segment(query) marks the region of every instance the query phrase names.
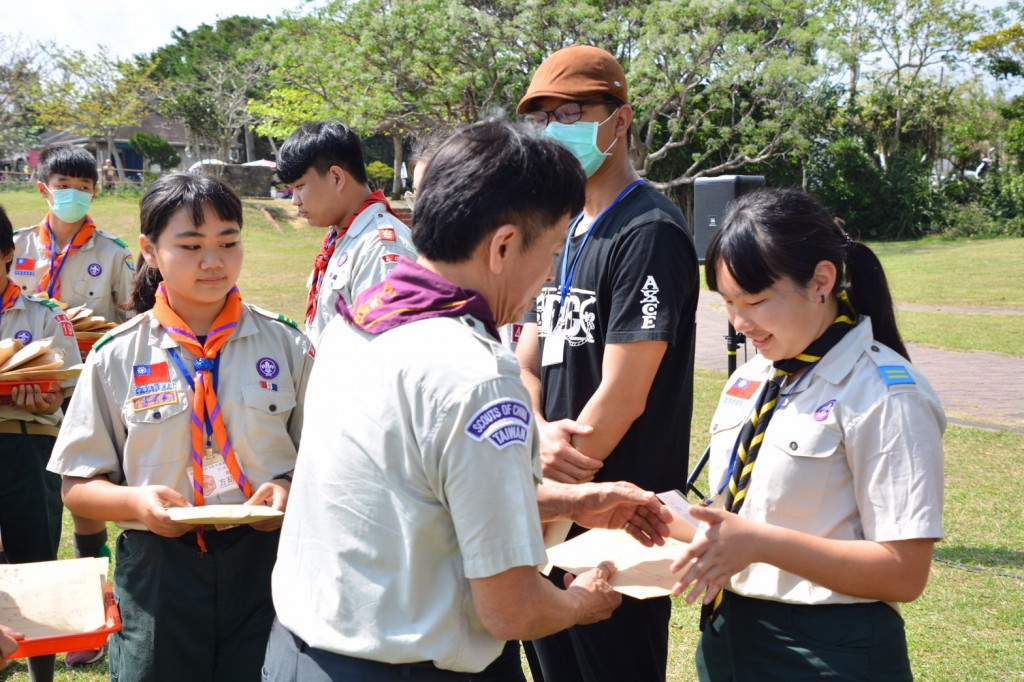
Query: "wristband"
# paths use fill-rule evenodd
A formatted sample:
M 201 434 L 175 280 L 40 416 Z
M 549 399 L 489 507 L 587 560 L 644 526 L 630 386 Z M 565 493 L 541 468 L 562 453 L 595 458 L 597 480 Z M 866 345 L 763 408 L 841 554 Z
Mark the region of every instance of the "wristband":
M 286 481 L 290 483 L 292 482 L 292 474 L 288 473 L 284 473 L 273 477 L 271 480 L 282 480 Z

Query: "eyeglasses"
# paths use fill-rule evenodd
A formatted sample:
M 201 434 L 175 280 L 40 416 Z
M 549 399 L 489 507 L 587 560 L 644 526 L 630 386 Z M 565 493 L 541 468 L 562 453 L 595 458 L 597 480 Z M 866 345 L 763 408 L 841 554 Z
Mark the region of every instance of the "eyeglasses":
M 565 102 L 551 110 L 536 110 L 525 114 L 522 118 L 523 122 L 542 128 L 547 126 L 552 119 L 561 124 L 571 124 L 580 120 L 583 114 L 583 107 L 600 104 L 609 104 L 617 106 L 622 106 L 619 101 L 612 99 L 602 99 L 580 102 Z

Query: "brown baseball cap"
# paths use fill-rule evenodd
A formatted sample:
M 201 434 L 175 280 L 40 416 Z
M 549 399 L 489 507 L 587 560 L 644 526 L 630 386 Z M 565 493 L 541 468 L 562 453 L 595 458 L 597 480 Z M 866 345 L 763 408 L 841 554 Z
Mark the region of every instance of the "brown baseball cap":
M 530 102 L 537 98 L 552 97 L 574 100 L 588 100 L 611 97 L 628 104 L 627 82 L 624 70 L 612 54 L 598 47 L 582 45 L 574 45 L 555 52 L 542 63 L 535 73 L 527 91 L 517 106 L 517 114 L 524 114 L 530 110 Z

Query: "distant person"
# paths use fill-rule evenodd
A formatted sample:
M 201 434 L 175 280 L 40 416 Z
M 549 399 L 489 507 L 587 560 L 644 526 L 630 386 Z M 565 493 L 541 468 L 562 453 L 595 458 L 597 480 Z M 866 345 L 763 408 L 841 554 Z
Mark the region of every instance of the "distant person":
M 667 531 L 653 494 L 622 483 L 582 486 L 540 483 L 536 430 L 515 357 L 498 341 L 497 326 L 520 317 L 551 272 L 569 217 L 582 207 L 584 178 L 578 164 L 566 150 L 526 129 L 507 123 L 480 123 L 454 133 L 435 154 L 419 189 L 414 240 L 422 256 L 419 263 L 403 258 L 381 283 L 362 292 L 326 329 L 307 395 L 307 421 L 272 586 L 278 615 L 268 646 L 264 678 L 275 682 L 321 680 L 524 680 L 517 641 L 605 618 L 620 601 L 607 582 L 614 569 L 606 564 L 577 576 L 567 590 L 556 589 L 535 570 L 545 559 L 541 520 L 566 517 L 602 527 L 645 526 L 649 545 Z
M 914 601 L 926 586 L 935 542 L 942 537 L 944 413 L 938 397 L 910 361 L 896 325 L 891 296 L 881 264 L 867 245 L 854 241 L 818 202 L 800 191 L 759 189 L 733 201 L 708 245 L 705 282 L 722 297 L 730 321 L 760 353 L 730 376 L 712 422 L 709 478 L 716 493 L 711 507 L 690 507 L 693 517 L 711 526 L 698 534 L 671 568 L 681 577 L 674 591 L 692 602 L 704 595 L 703 633 L 697 650 L 697 671 L 702 682 L 838 678 L 842 680 L 912 680 L 904 626 L 896 603 Z
M 0 403 L 0 452 L 2 456 L 3 472 L 0 476 L 0 527 L 3 533 L 3 550 L 6 562 L 16 564 L 56 560 L 58 552 L 63 508 L 60 495 L 60 477 L 45 470 L 64 414 L 61 407 L 66 393 L 61 387 L 44 393 L 38 386 L 15 386 L 9 399 Z M 81 358 L 71 323 L 61 309 L 50 301 L 27 295 L 8 277 L 14 258 L 13 228 L 5 212 L 0 207 L 0 250 L 5 266 L 0 272 L 0 291 L 3 295 L 0 310 L 0 339 L 15 339 L 27 343 L 53 337 L 52 347 L 62 352 L 65 367 L 80 364 Z M 54 676 L 54 655 L 29 658 L 28 666 L 32 682 L 49 682 Z
M 24 291 L 60 301 L 72 307 L 83 305 L 108 321 L 121 322 L 131 314 L 125 309 L 130 297 L 135 267 L 131 252 L 122 240 L 97 228 L 88 211 L 97 190 L 98 176 L 93 155 L 84 148 L 63 144 L 45 148 L 39 159 L 37 189 L 50 208 L 40 224 L 18 230 L 15 234 L 15 260 L 12 278 Z M 75 517 L 75 557 L 109 556 L 106 524 Z M 68 653 L 66 660 L 72 667 L 94 663 L 102 657 L 102 648 Z
M 117 171 L 110 159 L 105 159 L 102 169 L 103 187 L 104 192 L 111 193 L 115 190 L 117 179 Z
M 629 139 L 633 118 L 624 70 L 611 54 L 596 47 L 577 45 L 554 52 L 537 70 L 517 109 L 527 122 L 574 153 L 587 176 L 585 206 L 572 222 L 556 265 L 557 279 L 545 285 L 537 301 L 533 323 L 524 326 L 517 350 L 541 434 L 541 458 L 545 478 L 566 483 L 625 480 L 652 491 L 685 490 L 692 406 L 695 318 L 699 289 L 696 250 L 680 209 L 636 174 L 629 157 Z M 666 675 L 671 604 L 668 597 L 640 600 L 625 597 L 621 608 L 605 623 L 570 630 L 534 643 L 545 682 L 583 681 L 663 680 Z
M 349 305 L 361 290 L 380 281 L 396 264 L 399 256 L 417 257 L 408 227 L 394 214 L 383 192 L 370 190 L 359 137 L 341 123 L 308 123 L 293 132 L 284 142 L 277 156 L 277 174 L 293 191 L 292 202 L 311 226 L 328 228 L 309 279 L 305 321 L 307 334 L 315 349 L 327 323 L 337 315 L 336 309 L 339 299 Z
M 139 242 L 144 261 L 135 280 L 131 305 L 137 316 L 98 342 L 88 357 L 48 468 L 64 477 L 63 496 L 70 511 L 96 521 L 113 521 L 125 529 L 117 541 L 114 587 L 123 627 L 109 639 L 110 678 L 124 682 L 156 682 L 189 679 L 245 682 L 257 679 L 273 615 L 269 580 L 278 544 L 280 517 L 238 527 L 195 526 L 172 521 L 166 508 L 220 504 L 266 505 L 285 511 L 302 422 L 302 401 L 311 360 L 305 335 L 281 316 L 244 303 L 236 285 L 243 261 L 241 200 L 227 184 L 206 174 L 174 173 L 155 180 L 141 201 Z

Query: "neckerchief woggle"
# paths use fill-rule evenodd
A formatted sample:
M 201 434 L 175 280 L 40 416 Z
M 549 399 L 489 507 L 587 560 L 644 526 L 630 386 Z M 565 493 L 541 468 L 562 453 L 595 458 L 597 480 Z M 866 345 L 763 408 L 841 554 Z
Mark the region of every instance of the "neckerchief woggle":
M 42 248 L 49 254 L 49 266 L 40 279 L 37 288 L 36 293 L 46 292 L 49 298 L 60 300 L 60 274 L 65 263 L 73 252 L 81 249 L 94 234 L 96 227 L 90 216 L 86 215 L 82 226 L 60 252 L 56 253 L 54 247 L 56 241 L 51 228 L 51 219 L 52 213 L 48 212 L 40 226 L 45 229 L 38 232 Z
M 490 307 L 482 295 L 475 291 L 463 289 L 412 260 L 400 256 L 397 264 L 386 276 L 385 280 L 362 291 L 350 308 L 340 297 L 336 304 L 336 310 L 352 326 L 372 334 L 378 334 L 414 321 L 440 317 L 458 317 L 469 315 L 481 321 L 490 335 L 496 340 L 500 338 Z
M 191 421 L 191 452 L 193 479 L 193 495 L 196 506 L 205 505 L 203 463 L 204 427 L 220 448 L 224 461 L 236 484 L 247 499 L 252 497 L 253 490 L 238 461 L 229 437 L 216 394 L 216 377 L 220 352 L 237 327 L 241 317 L 242 301 L 237 287 L 233 287 L 227 296 L 224 306 L 213 323 L 203 344 L 170 306 L 167 300 L 165 285 L 161 283 L 157 289 L 153 311 L 156 318 L 168 335 L 196 357 L 193 366 L 195 373 L 194 381 L 176 351 L 171 354 L 193 389 L 193 413 Z M 199 526 L 196 537 L 201 550 L 205 553 L 206 547 L 202 537 L 203 526 Z
M 560 295 L 559 308 L 551 327 L 552 331 L 556 330 L 561 319 L 565 302 L 573 280 L 576 266 L 584 249 L 591 235 L 604 216 L 610 211 L 628 194 L 637 186 L 644 183 L 644 179 L 637 179 L 631 183 L 618 195 L 614 201 L 599 214 L 588 228 L 578 249 L 569 265 L 569 252 L 574 231 L 584 216 L 583 212 L 573 220 L 569 227 L 563 252 L 560 273 Z
M 337 226 L 326 234 L 319 252 L 314 261 L 312 280 L 308 294 L 305 320 L 306 326 L 310 325 L 315 317 L 317 303 L 326 269 L 335 251 L 338 242 L 347 232 L 357 217 L 370 206 L 377 203 L 383 204 L 388 212 L 397 217 L 382 190 L 377 190 L 370 194 L 353 215 L 341 226 Z

